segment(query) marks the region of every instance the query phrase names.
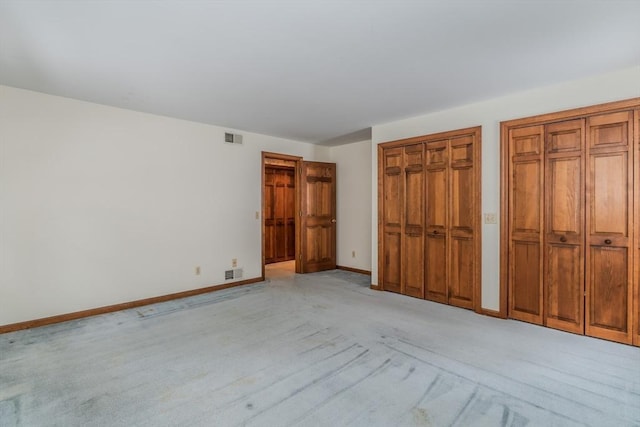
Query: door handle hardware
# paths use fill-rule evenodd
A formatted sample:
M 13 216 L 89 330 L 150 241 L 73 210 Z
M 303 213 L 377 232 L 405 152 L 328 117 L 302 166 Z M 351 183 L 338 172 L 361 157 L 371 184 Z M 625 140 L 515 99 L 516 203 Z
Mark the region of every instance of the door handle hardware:
M 609 239 L 605 239 L 604 242 L 606 245 L 609 245 L 613 242 Z
M 567 239 L 565 236 L 561 236 L 563 237 L 560 237 L 560 241 L 564 243 L 565 241 L 566 243 Z
M 332 223 L 336 223 L 336 219 L 332 219 L 331 222 Z

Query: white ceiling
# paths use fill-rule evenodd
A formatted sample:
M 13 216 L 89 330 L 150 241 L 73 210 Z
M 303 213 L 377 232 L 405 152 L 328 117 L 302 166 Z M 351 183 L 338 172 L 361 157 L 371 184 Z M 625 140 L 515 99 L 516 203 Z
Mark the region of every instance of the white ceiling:
M 0 84 L 152 113 L 314 143 L 337 144 L 365 138 L 370 126 L 531 88 L 633 66 L 640 66 L 640 0 L 354 0 L 58 1 L 0 0 Z

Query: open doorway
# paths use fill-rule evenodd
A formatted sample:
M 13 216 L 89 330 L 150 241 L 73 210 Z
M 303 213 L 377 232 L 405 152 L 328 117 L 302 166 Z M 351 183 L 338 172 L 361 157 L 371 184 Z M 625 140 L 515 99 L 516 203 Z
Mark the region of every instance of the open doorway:
M 262 272 L 264 277 L 291 275 L 297 271 L 297 257 L 299 246 L 299 215 L 295 214 L 299 211 L 298 180 L 301 157 L 275 153 L 263 152 L 262 157 Z
M 265 277 L 265 265 L 278 262 L 289 262 L 295 266 L 295 273 L 307 273 L 335 269 L 336 265 L 336 163 L 303 161 L 302 157 L 266 152 L 262 152 L 262 277 Z M 292 217 L 285 212 L 292 203 L 294 207 Z M 284 195 L 280 207 L 277 197 L 278 193 Z M 292 252 L 295 260 L 289 259 Z

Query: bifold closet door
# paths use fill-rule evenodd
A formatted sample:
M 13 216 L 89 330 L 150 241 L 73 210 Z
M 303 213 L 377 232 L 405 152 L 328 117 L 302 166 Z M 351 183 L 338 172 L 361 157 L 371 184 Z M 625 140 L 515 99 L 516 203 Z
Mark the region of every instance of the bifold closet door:
M 420 298 L 424 298 L 424 267 L 425 263 L 424 252 L 424 178 L 424 145 L 421 143 L 404 147 L 403 152 L 404 176 L 404 190 L 403 232 L 402 259 L 403 293 L 407 295 Z
M 510 129 L 508 138 L 510 158 L 509 167 L 509 216 L 508 257 L 509 267 L 508 281 L 509 297 L 509 314 L 511 318 L 543 325 L 543 289 L 542 285 L 543 269 L 543 217 L 544 173 L 544 126 L 530 126 L 521 128 Z
M 450 139 L 449 200 L 449 271 L 448 300 L 449 304 L 470 309 L 474 309 L 475 266 L 476 258 L 475 254 L 476 238 L 476 212 L 480 212 L 475 205 L 475 195 L 479 190 L 475 175 L 475 146 L 474 135 L 466 135 Z
M 401 293 L 402 289 L 402 235 L 403 231 L 402 221 L 404 201 L 403 156 L 403 147 L 384 149 L 382 162 L 384 209 L 382 213 L 383 245 L 384 250 L 383 257 L 384 268 L 382 268 L 383 274 L 382 278 L 384 290 Z
M 545 324 L 550 327 L 576 333 L 583 333 L 584 329 L 584 190 L 584 160 L 585 120 L 579 119 L 546 125 L 545 140 L 545 193 L 544 278 Z
M 633 232 L 633 151 L 631 145 L 633 139 L 632 128 L 633 112 L 620 112 L 591 117 L 587 119 L 588 180 L 587 185 L 587 246 L 586 263 L 587 267 L 586 294 L 586 335 L 627 343 L 632 343 L 633 277 L 632 264 L 633 250 L 631 237 Z
M 425 298 L 436 302 L 447 303 L 448 299 L 447 264 L 448 200 L 448 139 L 439 141 L 430 141 L 426 143 L 426 204 L 427 208 L 426 227 Z
M 384 209 L 383 214 L 384 278 L 384 289 L 420 298 L 424 297 L 424 165 L 424 145 L 420 143 L 402 147 L 385 149 L 383 153 L 383 173 Z

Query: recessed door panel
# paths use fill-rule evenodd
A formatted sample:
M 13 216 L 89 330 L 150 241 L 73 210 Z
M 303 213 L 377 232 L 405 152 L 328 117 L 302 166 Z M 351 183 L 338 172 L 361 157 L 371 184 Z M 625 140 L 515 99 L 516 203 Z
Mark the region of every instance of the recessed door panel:
M 541 159 L 533 159 L 528 161 L 517 162 L 513 164 L 512 193 L 512 227 L 513 233 L 525 233 L 540 234 L 542 191 L 541 184 L 542 166 Z
M 447 281 L 447 262 L 446 257 L 447 251 L 445 235 L 441 234 L 435 234 L 429 233 L 426 237 L 426 271 L 425 294 L 425 298 L 431 300 L 444 303 L 448 302 Z
M 628 253 L 626 249 L 607 246 L 591 246 L 590 277 L 590 297 L 594 303 L 589 307 L 590 321 L 591 328 L 602 328 L 613 332 L 626 333 L 628 329 L 627 319 L 628 293 L 627 272 Z
M 385 232 L 384 237 L 384 269 L 383 280 L 384 290 L 400 293 L 401 291 L 401 263 L 400 252 L 401 244 L 401 233 Z
M 474 244 L 473 239 L 461 237 L 453 236 L 450 238 L 451 244 L 451 250 L 449 278 L 449 304 L 457 306 L 472 309 L 474 301 L 474 258 Z
M 511 246 L 510 267 L 510 272 L 513 284 L 510 290 L 510 317 L 516 319 L 538 324 L 543 324 L 543 306 L 541 282 L 542 261 L 540 244 L 537 242 L 513 241 Z
M 583 333 L 584 329 L 583 320 L 584 314 L 583 310 L 584 306 L 584 286 L 583 265 L 580 261 L 581 257 L 581 245 L 550 244 L 547 251 L 548 255 L 547 268 L 545 280 L 546 298 L 546 325 L 554 328 L 576 333 Z

